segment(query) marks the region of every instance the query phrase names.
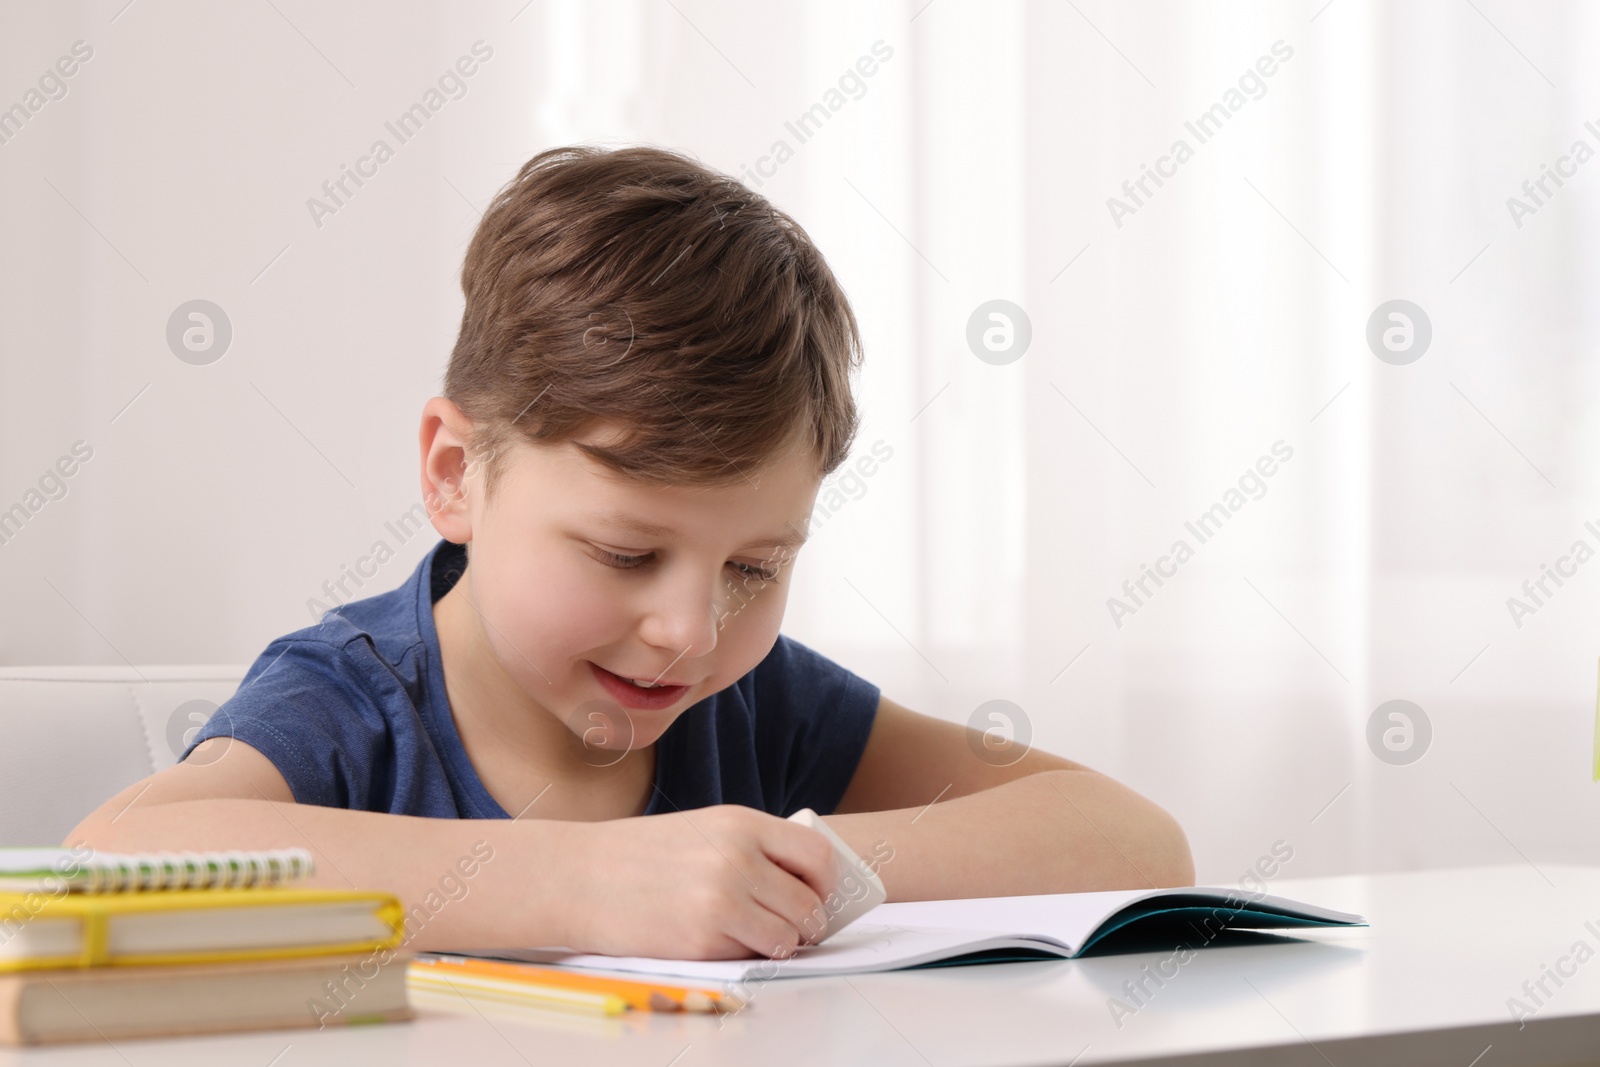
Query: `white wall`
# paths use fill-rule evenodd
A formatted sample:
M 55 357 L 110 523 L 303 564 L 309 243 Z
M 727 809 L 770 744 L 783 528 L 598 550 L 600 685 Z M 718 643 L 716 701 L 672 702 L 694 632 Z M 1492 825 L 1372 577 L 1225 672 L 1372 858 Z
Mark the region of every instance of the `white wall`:
M 1596 393 L 1593 233 L 1600 162 L 1586 164 L 1519 226 L 1505 202 L 1580 139 L 1600 150 L 1600 84 L 1582 49 L 1600 27 L 1586 6 L 1421 2 L 975 4 L 952 0 L 759 6 L 698 2 L 222 5 L 112 2 L 0 7 L 0 107 L 10 107 L 79 39 L 94 55 L 0 152 L 0 511 L 81 439 L 94 455 L 0 550 L 0 663 L 247 662 L 270 638 L 311 621 L 306 603 L 417 501 L 415 420 L 438 383 L 461 311 L 456 273 L 482 204 L 537 150 L 571 141 L 666 143 L 737 175 L 785 139 L 795 154 L 760 189 L 803 222 L 847 285 L 867 334 L 862 450 L 881 440 L 894 454 L 817 533 L 804 558 L 787 628 L 924 711 L 962 721 L 993 697 L 1020 704 L 1037 743 L 1115 774 L 1180 814 L 1195 844 L 1202 880 L 1229 881 L 1280 837 L 1295 845 L 1294 875 L 1473 862 L 1595 862 L 1600 853 L 1593 759 L 1598 566 L 1585 566 L 1518 627 L 1505 602 L 1580 537 L 1599 549 Z M 314 223 L 307 202 L 480 39 L 494 56 L 339 212 Z M 1118 626 L 1106 604 L 1279 439 L 1294 455 L 1169 581 Z M 1397 697 L 1424 707 L 1435 733 L 1426 757 L 1406 767 L 1379 762 L 1364 737 L 1374 707 Z M 1410 366 L 1380 363 L 1364 341 L 1368 315 L 1394 297 L 1417 302 L 1432 320 L 1432 347 Z M 235 330 L 227 355 L 205 367 L 180 362 L 164 340 L 169 314 L 196 297 L 220 304 Z M 1018 362 L 994 367 L 967 349 L 967 317 L 996 297 L 1027 309 L 1033 345 Z M 893 53 L 817 135 L 800 145 L 786 128 L 880 40 Z M 1184 129 L 1280 39 L 1294 52 L 1204 145 Z M 1195 153 L 1119 227 L 1106 203 L 1181 137 Z M 432 542 L 417 536 L 367 586 L 374 592 L 400 582 Z

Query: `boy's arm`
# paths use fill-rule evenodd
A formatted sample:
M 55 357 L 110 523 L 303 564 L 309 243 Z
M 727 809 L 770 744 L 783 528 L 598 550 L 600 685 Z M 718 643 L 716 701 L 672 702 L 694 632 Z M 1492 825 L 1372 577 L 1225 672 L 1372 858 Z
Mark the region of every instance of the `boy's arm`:
M 126 788 L 82 821 L 63 842 L 111 852 L 304 847 L 313 854 L 317 870 L 309 885 L 387 891 L 398 897 L 407 913 L 405 948 L 413 951 L 561 945 L 592 953 L 706 959 L 782 954 L 822 933 L 819 925 L 805 926 L 839 882 L 833 847 L 818 831 L 750 808 L 728 805 L 664 815 L 591 823 L 531 819 L 440 819 L 298 804 L 280 772 L 260 751 L 238 740 L 218 736 L 195 747 L 186 761 Z
M 861 857 L 884 856 L 879 872 L 892 901 L 1193 885 L 1194 873 L 1187 839 L 1178 823 L 1160 807 L 1110 778 L 1081 765 L 1034 749 L 1012 753 L 985 748 L 983 735 L 966 727 L 918 714 L 881 698 L 874 725 L 859 765 L 836 812 L 825 820 Z
M 564 943 L 565 894 L 549 872 L 563 867 L 547 860 L 563 848 L 565 823 L 495 820 L 442 820 L 297 804 L 284 778 L 261 752 L 235 739 L 215 738 L 199 745 L 187 760 L 126 788 L 80 822 L 63 842 L 109 852 L 305 848 L 313 854 L 316 872 L 301 884 L 317 887 L 375 889 L 394 893 L 409 910 L 420 902 L 425 910 L 408 919 L 408 931 L 417 934 L 406 948 L 483 945 L 488 933 L 514 946 Z M 532 857 L 548 858 L 539 871 L 529 869 Z

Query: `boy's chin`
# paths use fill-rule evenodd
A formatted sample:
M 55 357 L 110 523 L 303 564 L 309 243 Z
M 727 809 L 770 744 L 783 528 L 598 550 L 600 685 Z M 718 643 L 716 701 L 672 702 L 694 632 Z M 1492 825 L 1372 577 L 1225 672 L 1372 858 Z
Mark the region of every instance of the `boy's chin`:
M 586 762 L 596 766 L 606 766 L 620 761 L 628 752 L 646 748 L 655 743 L 684 709 L 676 705 L 662 710 L 650 710 L 623 708 L 615 701 L 605 698 L 596 698 L 579 705 L 566 719 L 566 725 L 580 745 Z

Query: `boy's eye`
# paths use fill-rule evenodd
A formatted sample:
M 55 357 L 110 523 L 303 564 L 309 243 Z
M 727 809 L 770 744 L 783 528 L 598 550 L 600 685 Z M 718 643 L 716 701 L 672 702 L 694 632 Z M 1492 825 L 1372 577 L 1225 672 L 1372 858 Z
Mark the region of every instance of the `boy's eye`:
M 741 577 L 766 582 L 776 582 L 778 575 L 778 568 L 771 564 L 761 566 L 746 564 L 730 561 L 729 566 L 733 568 Z
M 595 551 L 602 564 L 618 569 L 635 569 L 648 563 L 653 559 L 654 553 L 634 555 L 616 553 L 596 546 Z M 779 569 L 776 564 L 756 565 L 729 561 L 728 565 L 740 578 L 765 582 L 777 582 Z
M 602 549 L 596 549 L 602 561 L 608 565 L 620 569 L 631 569 L 639 567 L 650 560 L 650 554 L 638 555 L 626 555 L 615 553 Z

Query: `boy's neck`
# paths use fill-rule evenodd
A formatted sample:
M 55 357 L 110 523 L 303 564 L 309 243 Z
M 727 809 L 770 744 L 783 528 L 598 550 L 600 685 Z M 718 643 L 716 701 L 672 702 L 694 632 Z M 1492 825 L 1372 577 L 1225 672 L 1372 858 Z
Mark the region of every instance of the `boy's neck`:
M 622 754 L 603 753 L 602 761 L 551 710 L 528 695 L 502 667 L 488 644 L 481 615 L 471 603 L 470 566 L 432 607 L 450 710 L 467 754 L 488 792 L 514 817 L 591 821 L 644 814 L 653 786 L 656 754 L 654 744 Z M 532 659 L 535 650 L 521 650 Z

